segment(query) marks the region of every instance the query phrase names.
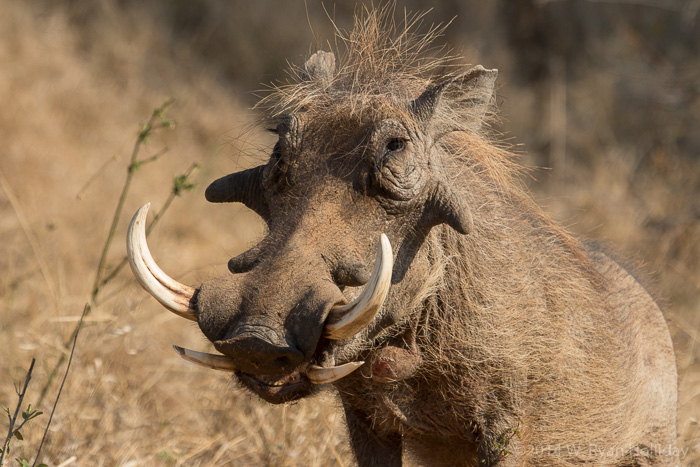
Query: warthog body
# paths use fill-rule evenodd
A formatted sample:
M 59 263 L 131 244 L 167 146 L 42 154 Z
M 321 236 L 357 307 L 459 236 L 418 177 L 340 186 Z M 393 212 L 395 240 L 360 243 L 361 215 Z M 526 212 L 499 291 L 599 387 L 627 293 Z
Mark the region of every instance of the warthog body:
M 434 74 L 439 62 L 423 63 L 420 57 L 430 38 L 391 37 L 381 29 L 381 15 L 368 14 L 347 37 L 343 63 L 336 67 L 333 54 L 318 52 L 299 71 L 297 84 L 281 87 L 262 103 L 268 113 L 265 122 L 280 137 L 267 164 L 216 180 L 206 192 L 212 202 L 242 202 L 265 218 L 270 231 L 256 247 L 228 262 L 232 274 L 210 281 L 183 295 L 190 304 L 166 306 L 194 319 L 222 356 L 189 357 L 216 368 L 230 368 L 243 385 L 267 401 L 281 403 L 309 396 L 322 383 L 332 381 L 344 407 L 352 449 L 361 467 L 399 465 L 406 455 L 425 465 L 676 465 L 676 370 L 669 330 L 657 305 L 633 276 L 604 253 L 581 244 L 538 209 L 518 180 L 519 170 L 511 155 L 487 138 L 484 123 L 488 118 L 497 71 L 476 67 L 462 73 Z M 369 278 L 375 249 L 383 232 L 393 247 L 391 286 L 380 310 L 348 336 L 335 336 L 330 330 Z M 365 362 L 356 372 L 348 370 L 350 362 Z

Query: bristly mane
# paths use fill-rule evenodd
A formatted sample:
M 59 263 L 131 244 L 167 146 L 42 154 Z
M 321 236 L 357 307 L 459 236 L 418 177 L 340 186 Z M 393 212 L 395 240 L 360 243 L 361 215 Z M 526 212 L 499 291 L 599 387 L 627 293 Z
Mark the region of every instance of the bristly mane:
M 398 26 L 394 19 L 395 9 L 390 5 L 378 10 L 370 10 L 365 7 L 355 16 L 354 28 L 349 32 L 336 27 L 335 44 L 332 51 L 337 57 L 337 66 L 329 82 L 305 79 L 305 69 L 293 65 L 289 71 L 289 79 L 287 83 L 273 86 L 270 93 L 257 105 L 272 115 L 294 112 L 302 108 L 309 110 L 317 106 L 332 105 L 338 101 L 352 101 L 355 105 L 365 103 L 373 97 L 380 96 L 403 100 L 411 99 L 423 90 L 437 71 L 450 68 L 455 58 L 448 55 L 444 47 L 435 47 L 435 39 L 441 35 L 446 26 L 432 26 L 425 32 L 420 32 L 425 14 L 406 16 L 402 24 Z
M 409 103 L 432 84 L 447 80 L 465 71 L 466 65 L 446 47 L 436 44 L 448 25 L 423 26 L 425 13 L 408 15 L 398 25 L 394 18 L 395 9 L 392 5 L 376 10 L 370 10 L 364 7 L 356 17 L 352 31 L 344 31 L 336 27 L 334 53 L 337 57 L 335 69 L 328 80 L 309 79 L 304 67 L 291 65 L 288 82 L 274 85 L 256 107 L 264 112 L 266 120 L 290 114 L 304 113 L 308 122 L 323 122 L 327 132 L 332 130 L 337 139 L 347 126 L 348 119 L 363 123 L 379 121 L 389 115 L 407 120 L 416 119 L 409 110 Z M 453 176 L 459 174 L 466 164 L 474 165 L 473 169 L 492 180 L 500 193 L 526 192 L 520 180 L 524 168 L 509 146 L 499 141 L 491 125 L 497 120 L 494 99 L 480 126 L 475 130 L 469 94 L 451 100 L 451 105 L 443 107 L 434 115 L 431 123 L 453 130 L 441 136 L 440 141 L 450 160 L 445 160 L 445 166 Z

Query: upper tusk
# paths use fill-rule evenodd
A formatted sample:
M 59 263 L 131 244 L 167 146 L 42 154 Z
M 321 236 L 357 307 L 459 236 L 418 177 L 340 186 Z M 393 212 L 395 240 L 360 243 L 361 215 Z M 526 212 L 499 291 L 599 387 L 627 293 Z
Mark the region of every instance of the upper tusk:
M 386 235 L 382 233 L 377 251 L 377 257 L 371 277 L 367 285 L 359 296 L 349 304 L 332 309 L 326 322 L 324 330 L 325 337 L 336 340 L 350 338 L 366 327 L 374 318 L 381 308 L 388 294 L 391 284 L 391 278 L 393 266 L 393 258 L 391 245 Z
M 184 359 L 188 361 L 207 368 L 231 372 L 238 371 L 232 360 L 223 355 L 216 355 L 194 351 L 174 345 L 173 347 L 178 354 Z
M 132 270 L 142 287 L 147 291 L 164 306 L 171 311 L 183 317 L 196 321 L 196 308 L 193 300 L 195 289 L 179 283 L 171 278 L 158 267 L 151 255 L 147 245 L 145 224 L 150 203 L 147 203 L 138 210 L 132 219 L 127 232 L 127 250 L 129 262 Z
M 365 363 L 361 361 L 356 362 L 350 362 L 342 365 L 326 368 L 315 365 L 310 366 L 307 372 L 307 377 L 312 384 L 325 384 L 333 382 L 346 376 L 354 371 Z

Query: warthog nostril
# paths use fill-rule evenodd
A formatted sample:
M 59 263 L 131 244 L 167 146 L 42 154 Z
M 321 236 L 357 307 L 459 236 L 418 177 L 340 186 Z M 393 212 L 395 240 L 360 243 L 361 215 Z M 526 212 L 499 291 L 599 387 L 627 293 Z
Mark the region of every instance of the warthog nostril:
M 302 363 L 304 357 L 300 351 L 287 343 L 273 342 L 265 338 L 254 335 L 244 335 L 223 341 L 218 341 L 214 343 L 217 350 L 231 358 L 239 369 L 244 372 L 254 374 L 272 374 L 276 375 L 290 373 Z

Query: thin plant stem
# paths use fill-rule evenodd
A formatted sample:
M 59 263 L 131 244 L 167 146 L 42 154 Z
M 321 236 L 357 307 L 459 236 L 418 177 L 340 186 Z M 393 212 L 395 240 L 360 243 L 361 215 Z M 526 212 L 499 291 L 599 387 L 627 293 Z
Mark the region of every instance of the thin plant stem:
M 20 393 L 18 391 L 19 398 L 13 417 L 11 418 L 7 436 L 4 442 L 2 452 L 0 455 L 0 466 L 4 466 L 4 458 L 15 430 L 15 426 L 18 414 L 19 414 L 27 389 L 30 380 L 32 375 L 33 369 L 36 359 L 33 357 L 26 376 L 23 388 Z
M 123 186 L 106 240 L 101 253 L 91 292 L 91 297 L 85 309 L 86 316 L 92 311 L 92 306 L 97 303 L 101 286 L 104 285 L 102 278 L 105 271 L 108 254 L 110 249 L 133 177 L 137 169 L 145 163 L 152 162 L 162 155 L 162 151 L 150 158 L 143 161 L 138 161 L 138 156 L 141 146 L 147 142 L 148 138 L 153 131 L 162 128 L 169 127 L 170 123 L 164 118 L 164 113 L 174 100 L 168 99 L 159 107 L 155 109 L 147 123 L 142 126 L 134 144 L 127 170 L 127 176 Z M 41 405 L 60 368 L 66 360 L 66 354 L 63 353 L 49 375 L 40 395 L 38 404 Z M 66 348 L 76 341 L 80 323 L 77 324 L 68 340 L 63 344 Z M 156 124 L 160 119 L 161 125 Z
M 62 353 L 58 361 L 48 376 L 47 381 L 42 390 L 38 401 L 38 405 L 41 405 L 48 392 L 49 389 L 58 371 L 65 361 L 67 357 L 66 358 L 66 353 Z M 64 344 L 66 348 L 72 342 L 74 343 L 78 333 L 80 325 L 81 320 L 76 326 L 71 334 L 70 338 Z M 91 312 L 91 306 L 87 303 L 87 313 Z
M 79 321 L 78 321 L 73 341 L 71 350 L 64 376 L 57 395 L 51 412 L 39 447 L 32 467 L 36 466 L 38 460 L 46 438 L 49 430 L 50 425 L 63 389 L 65 383 L 70 369 L 76 345 L 78 335 L 85 317 L 89 311 L 89 304 L 85 303 L 83 312 Z
M 134 144 L 127 172 L 127 176 L 123 186 L 107 237 L 102 252 L 98 265 L 95 278 L 92 289 L 91 298 L 92 302 L 95 303 L 100 289 L 100 285 L 105 268 L 108 254 L 116 231 L 130 186 L 135 172 L 139 165 L 137 158 L 142 144 L 146 141 L 148 136 L 153 130 L 157 119 L 162 118 L 163 113 L 168 106 L 172 103 L 172 100 L 168 100 L 159 108 L 154 111 L 149 121 L 142 129 Z
M 180 191 L 174 186 L 171 192 L 161 208 L 156 214 L 146 230 L 146 236 L 148 237 L 163 215 L 168 209 L 175 198 L 180 195 Z M 112 280 L 128 262 L 128 257 L 124 256 L 120 262 L 102 281 L 98 287 L 102 287 Z M 187 179 L 199 165 L 193 162 L 183 176 Z

